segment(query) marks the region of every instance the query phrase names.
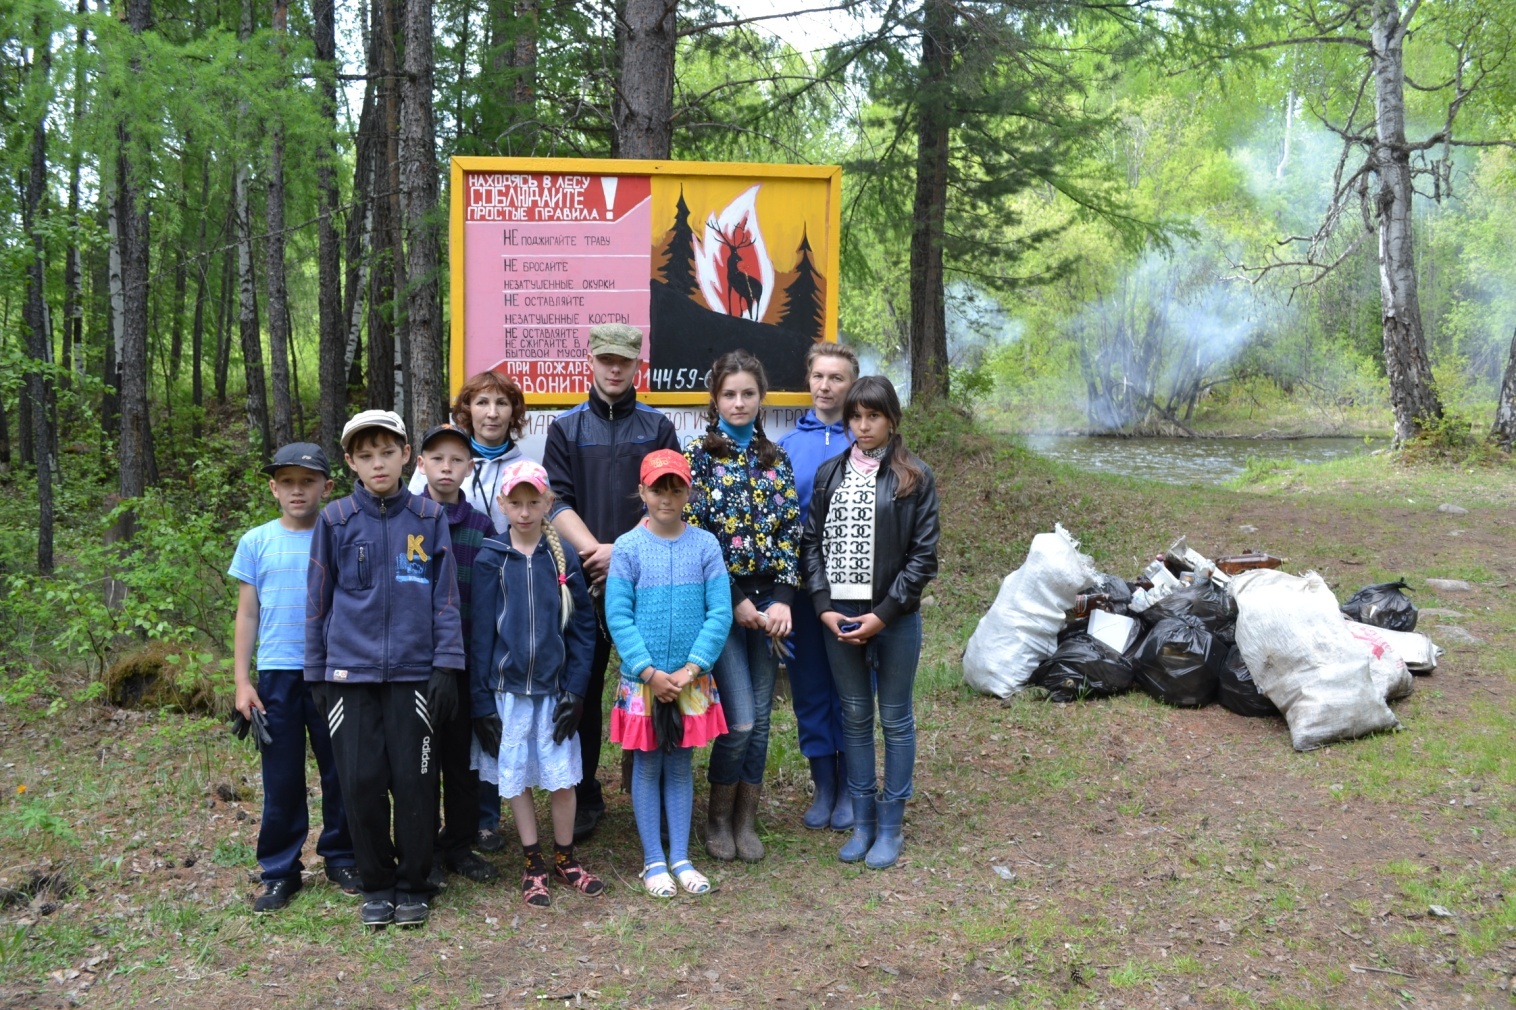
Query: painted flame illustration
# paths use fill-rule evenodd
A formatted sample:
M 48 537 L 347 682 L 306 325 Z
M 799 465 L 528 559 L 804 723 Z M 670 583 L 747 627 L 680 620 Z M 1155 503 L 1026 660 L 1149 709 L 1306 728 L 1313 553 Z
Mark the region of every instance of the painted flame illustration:
M 707 219 L 703 237 L 694 236 L 694 256 L 697 280 L 705 302 L 713 311 L 757 321 L 764 317 L 773 294 L 775 273 L 758 224 L 756 199 L 760 186 L 755 185 L 738 196 L 718 214 Z

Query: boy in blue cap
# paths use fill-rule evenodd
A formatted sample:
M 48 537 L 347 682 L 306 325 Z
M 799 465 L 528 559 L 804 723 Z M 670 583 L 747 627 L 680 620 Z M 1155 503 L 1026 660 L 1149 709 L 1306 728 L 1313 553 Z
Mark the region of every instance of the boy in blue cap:
M 322 830 L 315 849 L 324 859 L 326 877 L 348 894 L 359 894 L 359 880 L 329 736 L 304 680 L 306 574 L 310 559 L 312 532 L 322 502 L 332 489 L 329 464 L 320 446 L 296 442 L 279 449 L 263 469 L 281 516 L 242 535 L 228 573 L 240 583 L 234 634 L 235 707 L 243 719 L 251 719 L 256 709 L 265 719 L 269 740 L 260 744 L 264 803 L 256 850 L 265 890 L 254 902 L 254 912 L 265 914 L 285 907 L 302 888 L 300 855 L 309 831 L 306 785 L 306 734 L 316 758 L 322 789 Z M 255 643 L 258 680 L 255 688 L 251 676 Z

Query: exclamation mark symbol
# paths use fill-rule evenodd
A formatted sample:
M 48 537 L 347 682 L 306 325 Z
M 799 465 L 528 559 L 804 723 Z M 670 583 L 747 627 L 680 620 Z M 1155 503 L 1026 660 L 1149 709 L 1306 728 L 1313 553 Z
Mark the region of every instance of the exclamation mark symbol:
M 600 176 L 600 182 L 604 193 L 606 208 L 606 219 L 611 221 L 614 217 L 614 205 L 618 181 L 618 177 L 612 176 Z

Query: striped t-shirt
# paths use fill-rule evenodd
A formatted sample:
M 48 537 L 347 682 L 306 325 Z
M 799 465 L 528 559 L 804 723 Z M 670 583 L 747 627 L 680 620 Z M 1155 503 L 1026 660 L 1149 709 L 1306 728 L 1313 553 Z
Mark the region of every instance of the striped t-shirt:
M 253 586 L 257 593 L 260 607 L 256 659 L 256 667 L 261 670 L 300 670 L 304 669 L 307 575 L 311 552 L 312 530 L 291 531 L 276 519 L 243 534 L 227 574 Z

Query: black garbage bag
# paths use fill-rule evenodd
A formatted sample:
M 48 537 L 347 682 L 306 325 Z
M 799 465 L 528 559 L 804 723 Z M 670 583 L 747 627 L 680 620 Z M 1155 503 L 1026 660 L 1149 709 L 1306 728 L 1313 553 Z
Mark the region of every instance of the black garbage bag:
M 1083 698 L 1105 698 L 1131 690 L 1135 671 L 1130 660 L 1087 634 L 1077 633 L 1065 638 L 1054 653 L 1035 670 L 1030 682 L 1049 691 L 1049 701 L 1070 702 Z
M 1192 616 L 1200 620 L 1205 628 L 1214 634 L 1228 628 L 1235 623 L 1237 613 L 1234 601 L 1226 589 L 1207 579 L 1175 590 L 1164 597 L 1141 614 L 1142 618 L 1150 627 L 1167 618 L 1182 616 Z
M 1104 594 L 1108 597 L 1108 605 L 1103 608 L 1120 615 L 1128 615 L 1132 594 L 1131 585 L 1125 580 L 1117 576 L 1099 572 L 1096 576 L 1092 592 Z
M 1218 689 L 1218 672 L 1224 659 L 1224 649 L 1199 618 L 1190 614 L 1162 619 L 1151 628 L 1138 650 L 1136 662 L 1136 681 L 1151 695 L 1164 703 L 1181 707 L 1202 707 L 1215 700 Z
M 681 748 L 684 730 L 682 711 L 677 698 L 674 702 L 655 701 L 653 720 L 655 738 L 661 750 L 668 755 Z
M 1246 717 L 1280 716 L 1279 710 L 1257 687 L 1237 647 L 1231 645 L 1219 674 L 1219 688 L 1218 701 L 1227 710 Z
M 1391 630 L 1407 632 L 1415 630 L 1418 618 L 1417 608 L 1403 592 L 1410 587 L 1403 579 L 1395 582 L 1370 585 L 1361 589 L 1339 608 L 1350 620 Z

